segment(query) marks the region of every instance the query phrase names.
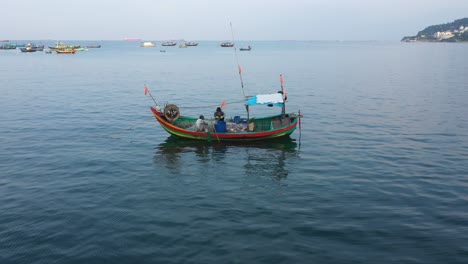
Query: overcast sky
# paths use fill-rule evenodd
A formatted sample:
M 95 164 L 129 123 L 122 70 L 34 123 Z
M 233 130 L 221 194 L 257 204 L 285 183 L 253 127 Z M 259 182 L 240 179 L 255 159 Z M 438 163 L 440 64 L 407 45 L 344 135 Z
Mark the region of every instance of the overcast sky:
M 126 37 L 135 37 L 147 40 L 167 40 L 174 39 L 197 40 L 231 40 L 231 33 L 229 23 L 232 22 L 236 40 L 390 40 L 399 41 L 403 36 L 412 35 L 430 25 L 451 22 L 456 19 L 468 17 L 468 0 L 227 0 L 70 0 L 24 0 L 20 1 L 4 0 L 0 6 L 0 39 L 16 39 L 27 40 L 32 39 L 75 40 L 120 40 Z

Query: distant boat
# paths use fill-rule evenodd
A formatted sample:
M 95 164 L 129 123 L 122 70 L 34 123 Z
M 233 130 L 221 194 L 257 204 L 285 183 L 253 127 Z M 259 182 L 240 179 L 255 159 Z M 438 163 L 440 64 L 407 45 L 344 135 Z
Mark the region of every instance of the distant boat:
M 222 47 L 233 47 L 235 44 L 231 42 L 224 42 L 219 45 Z
M 139 42 L 142 40 L 139 38 L 124 38 L 124 41 L 135 42 Z
M 185 44 L 181 44 L 180 46 L 179 44 L 179 48 L 185 48 L 189 47 Z
M 59 49 L 55 50 L 57 54 L 75 54 L 76 50 L 71 48 L 65 48 L 63 49 Z
M 0 50 L 7 50 L 16 49 L 16 46 L 11 44 L 5 44 L 0 46 Z
M 78 45 L 79 46 L 73 45 L 65 44 L 62 42 L 56 42 L 54 47 L 50 46 L 49 45 L 49 49 L 53 50 L 64 49 L 76 49 L 82 47 Z
M 166 50 L 160 50 L 160 52 L 166 52 Z
M 187 42 L 186 45 L 189 46 L 196 46 L 199 44 L 195 42 Z
M 249 46 L 240 48 L 239 50 L 242 51 L 250 51 L 252 49 L 250 45 Z
M 29 43 L 24 46 L 25 47 L 20 47 L 21 52 L 36 52 L 38 50 L 36 45 L 34 44 Z
M 174 46 L 178 43 L 170 41 L 168 42 L 164 42 L 160 45 L 165 46 Z
M 46 50 L 45 53 L 47 54 L 51 54 L 52 52 L 52 50 Z
M 86 48 L 101 48 L 101 45 L 99 44 L 96 44 L 92 45 L 87 45 Z
M 154 47 L 157 45 L 152 42 L 142 42 L 140 46 L 143 47 Z

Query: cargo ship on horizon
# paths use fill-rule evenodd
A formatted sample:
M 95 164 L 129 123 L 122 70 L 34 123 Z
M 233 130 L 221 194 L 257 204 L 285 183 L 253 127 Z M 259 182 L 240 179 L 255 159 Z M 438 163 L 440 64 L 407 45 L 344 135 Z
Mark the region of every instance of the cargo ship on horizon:
M 128 37 L 124 38 L 124 41 L 139 41 L 137 42 L 141 41 L 141 38 L 126 38 Z

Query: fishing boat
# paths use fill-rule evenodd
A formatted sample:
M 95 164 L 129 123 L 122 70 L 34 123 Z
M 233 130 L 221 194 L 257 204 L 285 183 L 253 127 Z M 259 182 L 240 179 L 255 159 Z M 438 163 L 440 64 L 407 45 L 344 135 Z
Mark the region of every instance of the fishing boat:
M 164 42 L 160 45 L 165 46 L 174 46 L 178 43 L 170 41 L 168 42 Z
M 0 45 L 0 50 L 7 50 L 16 49 L 16 46 L 11 44 L 7 43 L 8 44 Z
M 294 113 L 286 113 L 285 108 L 287 97 L 283 85 L 284 80 L 281 74 L 280 78 L 282 90 L 278 93 L 266 94 L 260 94 L 252 96 L 247 96 L 244 102 L 247 113 L 246 118 L 238 116 L 228 119 L 222 121 L 213 119 L 203 121 L 205 125 L 202 130 L 197 125 L 198 117 L 187 115 L 182 115 L 178 106 L 171 103 L 166 104 L 163 109 L 160 105 L 154 107 L 150 107 L 152 113 L 163 129 L 172 135 L 183 138 L 189 139 L 209 141 L 228 141 L 239 142 L 258 141 L 286 137 L 293 133 L 300 122 L 301 115 Z M 273 116 L 254 117 L 250 116 L 250 107 L 261 105 L 281 107 L 281 112 Z M 145 94 L 150 93 L 148 88 L 145 85 Z
M 73 45 L 65 44 L 64 43 L 59 41 L 60 42 L 56 42 L 54 46 L 49 46 L 49 49 L 54 50 L 71 49 L 77 49 L 81 47 L 82 46 L 77 45 Z
M 20 47 L 20 51 L 23 52 L 36 52 L 38 49 L 36 45 L 31 43 L 29 43 L 24 46 L 25 47 Z
M 185 44 L 181 44 L 180 43 L 179 48 L 186 48 L 189 47 Z
M 193 42 L 187 42 L 186 45 L 189 46 L 198 46 L 199 43 Z
M 101 48 L 101 45 L 99 44 L 94 44 L 90 45 L 87 45 L 86 48 Z
M 219 45 L 222 47 L 233 47 L 235 44 L 232 42 L 224 42 Z
M 242 51 L 250 51 L 252 49 L 250 45 L 249 46 L 240 48 L 239 50 Z
M 57 54 L 74 54 L 76 53 L 76 49 L 70 48 L 65 48 L 61 49 L 57 49 L 55 50 Z

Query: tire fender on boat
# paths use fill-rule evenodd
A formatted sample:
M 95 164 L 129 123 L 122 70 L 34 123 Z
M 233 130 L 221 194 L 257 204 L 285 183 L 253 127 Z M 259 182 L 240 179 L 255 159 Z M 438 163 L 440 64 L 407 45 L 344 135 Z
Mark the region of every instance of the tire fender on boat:
M 169 104 L 165 106 L 164 111 L 164 115 L 168 121 L 172 123 L 173 122 L 179 118 L 180 114 L 179 108 L 174 104 Z

